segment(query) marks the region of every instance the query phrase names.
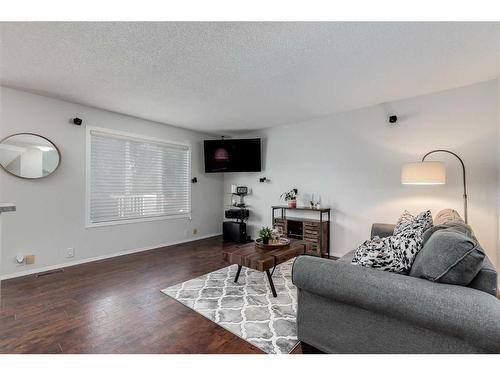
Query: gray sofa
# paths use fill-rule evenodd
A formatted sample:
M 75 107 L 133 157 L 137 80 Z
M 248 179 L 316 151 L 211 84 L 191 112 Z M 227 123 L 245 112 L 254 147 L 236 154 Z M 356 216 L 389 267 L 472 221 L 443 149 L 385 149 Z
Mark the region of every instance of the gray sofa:
M 307 256 L 298 257 L 293 265 L 292 278 L 298 290 L 298 308 L 297 317 L 298 337 L 302 344 L 304 353 L 316 350 L 328 353 L 500 353 L 500 300 L 496 298 L 497 288 L 497 272 L 487 257 L 484 261 L 482 268 L 470 285 L 462 286 L 433 282 L 423 279 L 350 264 L 353 255 L 351 251 L 339 260 L 331 260 Z M 372 236 L 384 237 L 392 234 L 394 226 L 386 224 L 373 224 Z

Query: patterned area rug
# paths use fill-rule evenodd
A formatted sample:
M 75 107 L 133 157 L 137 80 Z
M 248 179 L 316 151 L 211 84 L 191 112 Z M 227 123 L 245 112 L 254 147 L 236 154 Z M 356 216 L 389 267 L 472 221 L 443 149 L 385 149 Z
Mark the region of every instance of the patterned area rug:
M 298 342 L 296 335 L 296 316 L 297 304 L 296 289 L 291 280 L 291 270 L 294 258 L 276 267 L 273 279 L 278 296 L 273 298 L 265 273 L 243 267 L 238 282 L 234 283 L 237 265 L 232 265 L 194 279 L 163 289 L 162 292 L 196 311 L 211 320 L 266 352 L 278 354 L 291 352 Z

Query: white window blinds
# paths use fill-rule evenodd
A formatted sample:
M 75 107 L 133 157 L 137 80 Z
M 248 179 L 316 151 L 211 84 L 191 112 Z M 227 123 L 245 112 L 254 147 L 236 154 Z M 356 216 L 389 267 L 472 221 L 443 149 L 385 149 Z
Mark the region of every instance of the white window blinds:
M 159 142 L 134 136 L 128 136 L 96 130 L 90 130 L 88 137 L 90 148 L 88 163 L 88 202 L 88 216 L 89 224 L 109 223 L 109 224 L 140 219 L 170 217 L 187 217 L 190 213 L 190 155 L 188 146 L 171 143 Z

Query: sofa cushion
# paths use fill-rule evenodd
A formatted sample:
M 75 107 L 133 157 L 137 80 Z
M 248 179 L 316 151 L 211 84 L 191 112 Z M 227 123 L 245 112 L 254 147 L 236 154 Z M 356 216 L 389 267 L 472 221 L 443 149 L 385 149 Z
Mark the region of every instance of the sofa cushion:
M 438 212 L 434 219 L 434 231 L 450 227 L 454 228 L 472 238 L 476 239 L 471 227 L 464 221 L 456 210 L 451 209 L 447 208 L 449 209 L 444 209 Z M 424 243 L 429 236 L 428 234 L 427 238 L 424 238 Z
M 434 219 L 434 225 L 438 225 L 445 224 L 449 222 L 460 222 L 464 223 L 464 221 L 456 210 L 448 208 L 442 210 L 438 212 Z
M 445 228 L 432 232 L 422 249 L 416 258 L 410 272 L 410 276 L 423 278 L 432 281 L 450 284 L 467 285 L 473 280 L 481 268 L 485 255 L 484 251 L 476 240 L 453 228 Z
M 424 232 L 423 236 L 423 240 L 424 246 L 428 239 L 436 232 L 440 230 L 447 229 L 451 229 L 461 233 L 470 238 L 476 240 L 476 239 L 472 230 L 471 227 L 463 222 L 457 222 L 449 222 L 444 224 L 434 225 Z

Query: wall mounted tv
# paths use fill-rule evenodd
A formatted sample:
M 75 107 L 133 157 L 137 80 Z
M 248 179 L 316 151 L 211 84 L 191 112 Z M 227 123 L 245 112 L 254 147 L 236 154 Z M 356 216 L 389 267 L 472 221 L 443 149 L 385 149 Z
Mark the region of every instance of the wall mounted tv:
M 204 145 L 205 173 L 231 172 L 261 172 L 261 141 L 258 137 L 254 139 L 241 139 L 219 140 L 205 140 Z

